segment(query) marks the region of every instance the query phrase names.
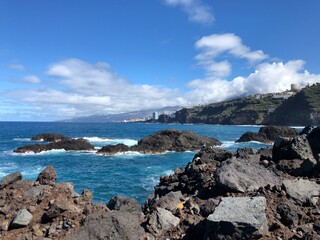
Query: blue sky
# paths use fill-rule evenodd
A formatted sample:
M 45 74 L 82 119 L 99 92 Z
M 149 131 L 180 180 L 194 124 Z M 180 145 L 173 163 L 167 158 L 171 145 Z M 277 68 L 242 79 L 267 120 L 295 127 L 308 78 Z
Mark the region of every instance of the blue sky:
M 289 88 L 292 82 L 303 86 L 320 81 L 320 35 L 319 22 L 320 2 L 316 0 L 303 1 L 299 0 L 184 0 L 79 0 L 75 1 L 51 0 L 0 0 L 0 121 L 46 121 L 98 114 L 108 114 L 178 105 L 183 106 L 190 106 L 220 101 L 245 94 L 250 94 L 283 91 Z

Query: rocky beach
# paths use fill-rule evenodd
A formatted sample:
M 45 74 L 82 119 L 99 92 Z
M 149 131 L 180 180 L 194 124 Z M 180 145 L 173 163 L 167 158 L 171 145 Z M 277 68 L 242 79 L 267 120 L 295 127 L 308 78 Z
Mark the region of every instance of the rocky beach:
M 300 132 L 288 137 L 280 133 L 272 147 L 259 149 L 245 148 L 232 152 L 206 144 L 185 167 L 177 168 L 172 175 L 161 177 L 159 183 L 145 203 L 140 206 L 136 200 L 121 196 L 115 196 L 106 203 L 92 203 L 93 194 L 85 188 L 80 195 L 75 191 L 72 183 L 56 182 L 57 176 L 54 167 L 49 166 L 40 173 L 36 181 L 24 180 L 22 174 L 18 172 L 3 177 L 0 184 L 0 205 L 1 239 L 151 239 L 297 239 L 320 239 L 320 214 L 319 210 L 320 178 L 319 156 L 320 152 L 320 127 L 307 127 Z M 261 132 L 275 132 L 272 127 Z M 286 128 L 281 133 L 288 133 Z M 58 139 L 60 143 L 66 140 Z

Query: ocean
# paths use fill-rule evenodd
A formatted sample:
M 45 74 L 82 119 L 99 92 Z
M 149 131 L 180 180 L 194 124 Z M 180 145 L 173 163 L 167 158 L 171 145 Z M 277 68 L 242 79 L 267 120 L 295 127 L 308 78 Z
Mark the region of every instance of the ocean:
M 73 182 L 76 192 L 81 193 L 82 189 L 87 188 L 93 192 L 95 202 L 106 202 L 113 196 L 120 194 L 137 199 L 141 203 L 145 202 L 149 194 L 153 192 L 153 188 L 158 183 L 160 175 L 167 175 L 172 173 L 176 167 L 184 167 L 193 157 L 196 152 L 168 152 L 161 155 L 130 153 L 108 156 L 96 155 L 95 152 L 54 150 L 37 154 L 22 154 L 14 153 L 13 150 L 22 146 L 35 143 L 30 140 L 32 136 L 42 133 L 59 133 L 74 138 L 85 138 L 98 149 L 106 145 L 112 144 L 123 143 L 130 146 L 136 144 L 138 140 L 154 133 L 159 130 L 168 129 L 190 130 L 198 134 L 220 140 L 223 144 L 220 148 L 231 150 L 235 150 L 240 147 L 247 147 L 260 148 L 267 145 L 255 142 L 239 143 L 234 143 L 244 132 L 249 131 L 255 132 L 259 131 L 259 126 L 223 126 L 219 125 L 159 124 L 129 123 L 89 123 L 35 122 L 0 122 L 0 178 L 10 173 L 20 171 L 25 179 L 35 180 L 40 172 L 48 165 L 54 165 L 58 176 L 57 182 Z

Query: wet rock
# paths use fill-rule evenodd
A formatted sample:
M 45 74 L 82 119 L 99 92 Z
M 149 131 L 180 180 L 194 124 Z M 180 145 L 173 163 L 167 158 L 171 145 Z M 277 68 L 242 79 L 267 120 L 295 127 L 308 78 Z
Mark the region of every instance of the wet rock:
M 22 180 L 22 176 L 20 172 L 14 172 L 16 173 L 12 173 L 3 177 L 0 183 L 0 189 L 2 189 L 7 186 L 16 182 L 17 181 Z
M 320 185 L 315 182 L 307 180 L 301 179 L 294 179 L 292 180 L 286 179 L 282 181 L 288 195 L 297 201 L 302 202 L 300 203 L 307 204 L 316 205 L 318 201 L 320 193 Z
M 130 151 L 130 147 L 124 144 L 119 144 L 115 145 L 110 145 L 102 147 L 97 153 L 100 154 L 109 155 L 113 155 L 117 153 L 126 152 Z
M 218 206 L 215 210 L 213 214 L 209 215 L 207 219 L 207 224 L 205 236 L 205 239 L 257 239 L 267 234 L 268 230 L 266 212 L 266 199 L 263 197 L 252 197 L 254 198 L 246 197 L 230 197 L 226 198 L 222 198 L 222 200 Z
M 159 131 L 154 134 L 147 137 L 143 139 L 139 140 L 138 145 L 129 148 L 133 151 L 138 151 L 144 153 L 162 153 L 166 151 L 174 151 L 181 152 L 191 150 L 200 150 L 205 144 L 207 147 L 212 146 L 217 146 L 222 144 L 218 140 L 196 135 L 196 134 L 190 131 L 184 131 L 180 132 L 179 130 L 172 129 L 174 130 L 165 130 Z
M 242 158 L 232 158 L 222 163 L 220 168 L 217 169 L 216 174 L 216 182 L 224 189 L 233 191 L 238 192 L 244 192 L 257 190 L 268 185 L 272 186 L 281 185 L 281 181 L 279 177 L 264 167 L 250 160 Z
M 50 142 L 58 142 L 63 140 L 67 140 L 70 139 L 70 138 L 60 134 L 52 133 L 42 133 L 44 134 L 39 134 L 35 136 L 32 137 L 31 140 L 45 141 Z
M 31 221 L 33 217 L 33 215 L 26 209 L 22 209 L 18 211 L 16 215 L 13 219 L 10 225 L 11 230 L 12 229 L 24 227 L 28 226 Z
M 67 140 L 63 140 L 56 142 L 51 142 L 47 144 L 39 144 L 29 145 L 15 149 L 14 152 L 18 153 L 22 153 L 31 152 L 38 153 L 55 149 L 63 149 L 67 151 L 90 151 L 94 150 L 94 146 L 90 144 L 87 140 L 83 139 L 65 139 Z
M 37 182 L 38 180 L 41 185 L 52 185 L 54 184 L 56 179 L 57 179 L 57 175 L 55 170 L 53 166 L 49 165 L 38 175 Z

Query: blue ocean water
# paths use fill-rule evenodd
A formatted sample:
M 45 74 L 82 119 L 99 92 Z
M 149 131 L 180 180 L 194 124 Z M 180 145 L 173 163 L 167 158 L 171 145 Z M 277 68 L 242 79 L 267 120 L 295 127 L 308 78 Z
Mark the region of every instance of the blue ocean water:
M 144 202 L 149 194 L 153 192 L 153 188 L 158 182 L 160 176 L 172 173 L 175 168 L 186 165 L 194 156 L 195 152 L 186 152 L 182 153 L 170 152 L 159 155 L 144 155 L 135 153 L 121 154 L 113 156 L 105 156 L 97 155 L 93 152 L 71 151 L 54 150 L 38 154 L 17 154 L 12 151 L 21 146 L 34 143 L 29 139 L 34 135 L 51 132 L 58 133 L 74 138 L 86 138 L 97 148 L 110 144 L 122 143 L 133 146 L 138 140 L 159 130 L 168 129 L 191 130 L 198 134 L 215 138 L 223 142 L 222 149 L 234 150 L 240 147 L 249 147 L 260 148 L 266 145 L 254 142 L 244 143 L 234 143 L 246 131 L 258 132 L 259 126 L 231 126 L 209 125 L 150 124 L 138 123 L 67 123 L 49 122 L 45 123 L 35 122 L 0 122 L 0 178 L 12 172 L 20 171 L 26 179 L 35 180 L 38 174 L 48 165 L 53 165 L 57 172 L 59 182 L 73 182 L 77 192 L 81 194 L 82 188 L 89 188 L 94 194 L 94 202 L 102 201 L 106 202 L 115 195 L 120 194 L 137 199 L 140 203 Z

